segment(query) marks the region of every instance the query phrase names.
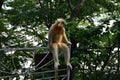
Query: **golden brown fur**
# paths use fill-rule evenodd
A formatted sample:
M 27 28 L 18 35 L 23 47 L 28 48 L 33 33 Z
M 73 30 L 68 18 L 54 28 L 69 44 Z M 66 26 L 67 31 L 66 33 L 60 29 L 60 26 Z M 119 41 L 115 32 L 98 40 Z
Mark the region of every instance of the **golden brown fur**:
M 70 63 L 70 54 L 69 49 L 67 45 L 67 44 L 71 44 L 70 40 L 69 42 L 68 40 L 65 33 L 65 27 L 64 29 L 65 25 L 65 20 L 60 18 L 61 19 L 57 19 L 55 23 L 51 26 L 48 36 L 48 40 L 50 40 L 48 42 L 50 50 L 53 54 L 54 62 L 55 63 L 54 66 L 56 68 L 58 68 L 59 64 L 60 66 L 58 56 L 58 51 L 59 49 L 64 53 L 65 61 L 68 67 L 69 66 L 72 70 L 72 65 Z

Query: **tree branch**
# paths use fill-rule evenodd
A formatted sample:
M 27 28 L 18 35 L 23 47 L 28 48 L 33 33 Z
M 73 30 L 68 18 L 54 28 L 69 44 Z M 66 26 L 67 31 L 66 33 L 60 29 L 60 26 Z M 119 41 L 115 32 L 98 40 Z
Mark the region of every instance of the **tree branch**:
M 81 7 L 83 4 L 85 0 L 79 0 L 77 5 L 71 10 L 71 14 L 70 21 L 73 21 L 76 17 L 78 13 L 81 8 Z M 68 3 L 70 6 L 71 3 L 72 2 Z M 68 0 L 68 1 L 69 1 L 70 0 Z
M 0 0 L 0 11 L 2 9 L 2 5 L 4 1 L 5 0 Z
M 73 9 L 73 5 L 71 4 L 71 0 L 67 0 L 68 4 L 69 7 L 72 12 Z
M 80 9 L 80 8 L 83 4 L 85 0 L 79 0 L 79 1 L 76 7 L 74 8 L 78 10 Z

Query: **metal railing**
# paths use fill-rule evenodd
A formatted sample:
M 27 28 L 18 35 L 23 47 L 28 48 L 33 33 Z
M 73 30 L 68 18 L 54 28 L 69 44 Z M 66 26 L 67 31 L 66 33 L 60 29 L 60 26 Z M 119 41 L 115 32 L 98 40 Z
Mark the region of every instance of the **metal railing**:
M 120 58 L 119 54 L 120 52 L 120 48 L 117 47 L 115 52 L 114 47 L 104 47 L 102 48 L 83 48 L 77 49 L 75 50 L 79 51 L 81 57 L 79 58 L 80 60 L 81 61 L 85 63 L 85 64 L 80 63 L 80 67 L 81 65 L 82 67 L 77 68 L 76 73 L 75 72 L 77 79 L 75 80 L 80 80 L 78 79 L 85 80 L 92 80 L 90 79 L 99 80 L 118 80 L 120 79 L 119 74 L 120 76 L 120 64 L 119 60 Z M 53 73 L 55 72 L 54 68 L 51 69 L 51 68 L 44 70 L 43 69 L 50 64 L 54 62 L 53 61 L 52 59 L 47 63 L 46 64 L 39 67 L 38 65 L 42 63 L 41 62 L 45 60 L 45 57 L 47 57 L 49 53 L 47 48 L 45 47 L 37 47 L 33 48 L 8 48 L 0 49 L 0 54 L 3 50 L 5 52 L 22 51 L 29 51 L 27 52 L 33 51 L 32 56 L 32 61 L 29 68 L 25 68 L 24 72 L 18 72 L 18 70 L 16 70 L 16 64 L 14 63 L 14 54 L 13 52 L 11 56 L 11 61 L 13 61 L 11 64 L 14 68 L 13 72 L 7 71 L 3 69 L 0 70 L 0 73 L 4 73 L 5 75 L 0 76 L 0 79 L 4 79 L 6 80 L 17 77 L 22 76 L 27 76 L 32 75 L 35 80 L 36 77 L 36 80 L 53 80 L 55 77 Z M 99 51 L 106 59 L 106 63 L 105 63 L 101 65 L 103 69 L 99 70 L 96 70 L 96 67 L 100 65 L 96 65 L 92 67 L 91 63 L 86 70 L 86 66 L 88 61 L 92 63 L 90 60 L 92 59 L 90 58 L 97 57 L 95 58 L 102 61 L 102 57 L 100 56 Z M 70 77 L 70 69 L 68 68 L 64 68 L 66 69 L 59 69 L 59 73 L 63 73 L 59 75 L 60 80 L 65 80 L 67 77 L 67 80 L 71 80 Z M 34 65 L 34 55 L 38 53 L 39 49 L 44 49 L 47 51 L 41 51 L 47 53 L 38 64 Z M 8 66 L 1 61 L 0 63 L 0 67 L 2 66 L 3 67 L 8 70 L 9 68 L 10 70 L 9 66 Z M 90 56 L 86 59 L 90 59 L 87 61 L 88 60 L 84 61 L 85 57 L 81 55 L 84 54 L 86 56 Z M 112 63 L 109 61 L 117 61 L 115 60 L 119 61 L 115 63 L 114 62 Z M 35 77 L 33 76 L 39 75 L 41 76 Z M 95 61 L 94 59 L 94 62 L 97 62 L 97 60 Z M 112 67 L 110 68 L 110 70 L 108 66 Z M 107 67 L 108 67 L 108 69 L 104 68 Z M 91 52 L 93 53 L 88 53 Z M 108 54 L 107 56 L 105 55 Z M 77 57 L 79 57 L 78 55 Z M 78 74 L 77 72 L 78 70 Z M 113 65 L 114 64 L 116 65 Z M 41 71 L 38 71 L 39 70 Z
M 53 59 L 52 59 L 43 65 L 39 67 L 39 66 L 46 58 L 50 54 L 47 48 L 48 47 L 36 47 L 34 48 L 4 48 L 0 49 L 0 53 L 4 52 L 5 53 L 12 52 L 10 53 L 11 61 L 12 61 L 11 65 L 13 65 L 14 69 L 9 71 L 13 71 L 11 72 L 4 70 L 4 68 L 6 69 L 10 69 L 8 65 L 7 67 L 7 65 L 2 62 L 4 61 L 0 61 L 0 65 L 2 68 L 0 71 L 1 77 L 0 75 L 0 79 L 9 79 L 17 77 L 24 76 L 24 77 L 26 76 L 38 74 L 43 76 L 41 77 L 39 77 L 38 80 L 49 80 L 55 78 L 54 74 L 53 76 L 47 76 L 46 78 L 46 74 L 50 74 L 55 72 L 55 71 L 54 69 L 50 70 L 46 70 L 38 72 L 38 70 L 42 69 L 46 66 L 52 63 L 53 61 Z M 22 71 L 22 69 L 21 69 L 17 70 L 14 58 L 14 55 L 13 55 L 15 51 L 29 51 L 27 52 L 31 51 L 33 52 L 32 55 L 32 59 L 31 63 L 28 68 L 22 68 L 25 69 L 24 72 L 20 72 L 18 71 L 20 70 Z M 35 65 L 34 63 L 35 63 L 34 61 L 35 55 L 39 49 L 43 49 L 47 51 L 44 52 L 48 54 L 45 55 L 45 58 L 44 56 L 40 62 L 39 60 L 39 63 Z M 70 75 L 66 73 L 70 72 L 67 68 L 65 69 L 59 69 L 59 72 L 67 72 L 64 74 L 60 74 L 58 77 L 62 79 L 67 78 L 65 77 L 70 77 Z M 35 78 L 37 77 L 32 76 Z

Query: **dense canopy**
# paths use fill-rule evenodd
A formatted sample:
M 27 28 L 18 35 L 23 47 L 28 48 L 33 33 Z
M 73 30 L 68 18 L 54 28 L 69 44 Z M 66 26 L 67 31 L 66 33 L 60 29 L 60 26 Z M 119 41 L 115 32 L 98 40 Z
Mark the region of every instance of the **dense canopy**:
M 72 80 L 76 79 L 77 80 L 118 80 L 120 79 L 119 74 L 120 76 L 120 48 L 120 0 L 0 0 L 0 49 L 17 48 L 24 48 L 43 47 L 47 47 L 48 39 L 47 37 L 48 31 L 50 27 L 54 22 L 57 18 L 63 18 L 67 21 L 66 27 L 65 27 L 67 31 L 66 32 L 69 39 L 72 43 L 71 54 L 71 62 L 74 68 L 71 75 Z M 9 72 L 13 73 L 17 69 L 22 70 L 20 69 L 24 66 L 21 64 L 26 62 L 28 58 L 32 58 L 33 54 L 33 52 L 29 51 L 13 51 L 9 53 L 8 52 L 10 51 L 4 51 L 0 50 L 0 64 L 2 67 L 0 66 L 0 77 L 5 76 L 10 74 L 4 72 Z M 23 79 L 29 79 L 34 78 L 33 75 L 28 75 L 28 76 Z M 42 50 L 38 50 L 37 53 L 41 53 L 44 51 Z M 61 60 L 61 63 L 65 64 L 62 61 L 62 56 L 60 56 Z M 15 65 L 11 65 L 13 59 L 14 60 L 14 64 Z M 19 80 L 19 76 L 15 79 Z M 13 56 L 15 57 L 12 59 L 10 58 Z M 16 68 L 13 67 L 16 65 Z M 6 80 L 8 80 L 7 77 Z

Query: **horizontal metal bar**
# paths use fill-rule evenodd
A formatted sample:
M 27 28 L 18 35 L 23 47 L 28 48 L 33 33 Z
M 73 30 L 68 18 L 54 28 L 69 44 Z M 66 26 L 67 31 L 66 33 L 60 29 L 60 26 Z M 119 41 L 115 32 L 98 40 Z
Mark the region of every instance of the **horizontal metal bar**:
M 41 74 L 46 73 L 55 72 L 55 70 L 47 70 L 49 71 L 37 72 L 33 72 L 30 74 Z M 67 69 L 60 69 L 57 71 L 65 71 Z
M 32 48 L 4 48 L 0 49 L 0 51 L 13 51 L 20 50 L 18 51 L 25 50 L 31 50 L 44 49 L 48 49 L 48 47 L 36 47 Z M 82 48 L 76 48 L 75 50 L 88 49 L 101 49 L 110 48 L 114 48 L 112 47 L 102 47 L 94 48 L 90 48 L 86 47 L 88 48 L 84 48 L 80 47 Z
M 19 51 L 26 50 L 30 50 L 33 51 L 31 50 L 43 49 L 49 49 L 46 47 L 36 47 L 32 48 L 4 48 L 0 49 L 0 51 Z
M 50 70 L 50 71 L 38 72 L 29 72 L 26 74 L 15 74 L 7 76 L 0 76 L 0 79 L 9 78 L 16 77 L 21 75 L 34 74 L 41 74 L 53 72 L 56 70 Z M 65 69 L 59 69 L 59 71 L 63 71 L 67 69 Z M 47 79 L 49 79 L 48 77 Z M 54 78 L 54 77 L 53 76 L 53 78 Z
M 15 75 L 4 76 L 0 76 L 0 79 L 10 78 L 15 77 L 22 75 L 26 75 L 24 74 L 13 74 Z
M 34 80 L 42 80 L 45 79 L 43 80 L 47 79 L 51 79 L 56 77 L 54 76 L 50 77 L 48 77 L 36 79 Z M 61 77 L 67 77 L 67 75 L 59 75 L 58 77 L 60 78 Z

